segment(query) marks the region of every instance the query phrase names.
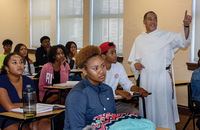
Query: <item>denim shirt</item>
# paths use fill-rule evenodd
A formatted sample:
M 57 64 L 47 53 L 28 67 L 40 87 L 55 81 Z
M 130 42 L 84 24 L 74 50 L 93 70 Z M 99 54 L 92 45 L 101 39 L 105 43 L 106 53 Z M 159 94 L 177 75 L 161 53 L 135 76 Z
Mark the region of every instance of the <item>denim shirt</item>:
M 194 71 L 191 78 L 191 82 L 192 94 L 192 100 L 200 101 L 200 67 Z
M 86 125 L 90 125 L 91 124 L 94 117 L 100 114 L 107 113 L 116 113 L 116 107 L 113 93 L 112 88 L 107 85 L 101 82 L 98 86 L 94 86 L 85 78 L 77 84 L 70 92 L 67 97 L 65 102 L 65 106 L 66 108 L 65 113 L 64 130 L 82 130 Z

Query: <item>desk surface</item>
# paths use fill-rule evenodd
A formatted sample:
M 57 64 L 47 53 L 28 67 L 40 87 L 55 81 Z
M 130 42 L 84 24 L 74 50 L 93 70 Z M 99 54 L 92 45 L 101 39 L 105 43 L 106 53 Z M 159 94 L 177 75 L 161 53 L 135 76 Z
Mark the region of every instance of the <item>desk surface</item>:
M 126 99 L 124 97 L 116 97 L 114 98 L 115 100 Z M 139 93 L 138 95 L 132 95 L 132 98 L 136 97 L 140 97 Z
M 82 69 L 71 69 L 70 72 L 73 73 L 81 73 L 82 71 Z
M 175 86 L 187 85 L 190 81 L 177 80 L 175 80 Z
M 156 130 L 172 130 L 169 128 L 157 127 L 156 126 Z
M 73 88 L 73 86 L 60 87 L 54 86 L 44 86 L 45 89 L 54 89 L 61 90 Z
M 6 112 L 0 113 L 0 116 L 5 117 L 6 117 L 22 120 L 30 119 L 39 118 L 46 117 L 60 113 L 66 110 L 64 109 L 59 109 L 55 110 L 48 112 L 41 113 L 36 115 L 37 116 L 31 117 L 23 117 L 25 116 L 21 113 L 11 112 Z
M 128 77 L 134 77 L 134 73 L 132 72 L 128 72 L 126 73 Z
M 134 94 L 133 96 L 132 94 L 132 98 L 138 97 L 142 97 L 138 94 Z M 115 97 L 115 100 L 124 99 L 125 99 L 125 98 L 121 96 L 122 97 Z M 148 93 L 148 95 L 151 95 L 153 93 Z

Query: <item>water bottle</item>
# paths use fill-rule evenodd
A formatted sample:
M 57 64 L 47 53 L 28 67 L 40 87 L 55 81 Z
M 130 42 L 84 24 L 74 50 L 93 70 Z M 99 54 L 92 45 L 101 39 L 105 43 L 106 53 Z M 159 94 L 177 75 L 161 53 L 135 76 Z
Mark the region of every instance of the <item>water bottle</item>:
M 32 85 L 27 85 L 24 92 L 23 93 L 23 112 L 25 117 L 31 117 L 36 115 L 36 93 L 31 86 Z

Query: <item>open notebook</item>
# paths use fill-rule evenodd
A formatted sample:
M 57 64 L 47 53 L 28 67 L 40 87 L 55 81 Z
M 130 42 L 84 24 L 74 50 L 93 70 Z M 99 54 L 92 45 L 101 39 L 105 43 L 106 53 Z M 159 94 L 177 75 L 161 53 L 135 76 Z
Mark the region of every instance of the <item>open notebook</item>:
M 53 109 L 63 109 L 66 107 L 62 105 L 44 104 L 46 103 L 38 103 L 36 104 L 36 108 L 37 114 L 38 114 L 46 112 L 53 111 Z M 18 108 L 11 109 L 12 112 L 23 113 L 23 107 L 21 108 L 22 107 Z
M 78 81 L 68 81 L 65 83 L 53 84 L 53 86 L 60 87 L 74 86 L 78 83 L 80 82 Z

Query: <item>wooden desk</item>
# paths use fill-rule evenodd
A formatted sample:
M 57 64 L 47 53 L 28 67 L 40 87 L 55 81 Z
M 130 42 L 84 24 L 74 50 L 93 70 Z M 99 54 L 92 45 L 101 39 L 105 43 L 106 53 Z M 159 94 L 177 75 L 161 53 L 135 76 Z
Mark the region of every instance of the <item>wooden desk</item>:
M 157 127 L 156 126 L 156 130 L 172 130 L 169 128 Z
M 50 117 L 52 117 L 66 110 L 64 109 L 56 109 L 58 110 L 54 110 L 50 112 L 41 113 L 36 115 L 37 116 L 31 117 L 24 117 L 24 115 L 20 113 L 10 112 L 6 112 L 0 113 L 0 116 L 5 118 L 2 123 L 1 125 L 1 129 L 3 130 L 5 124 L 8 119 L 10 119 L 15 120 L 20 122 L 19 126 L 18 127 L 19 130 L 22 130 L 22 126 L 27 122 L 31 122 L 39 119 Z M 52 126 L 54 125 L 52 124 L 51 124 Z M 53 121 L 52 122 L 53 124 Z
M 82 69 L 72 69 L 71 68 L 70 73 L 82 73 Z
M 175 86 L 187 85 L 190 81 L 176 80 L 175 81 Z M 132 77 L 134 77 L 134 73 L 133 72 L 129 72 L 127 73 L 126 73 L 129 78 Z
M 132 77 L 134 77 L 134 73 L 133 72 L 129 72 L 127 73 L 126 73 L 129 78 Z
M 44 86 L 44 89 L 48 89 L 45 93 L 44 98 L 43 96 L 43 100 L 44 100 L 50 90 L 59 90 L 58 99 L 58 103 L 61 104 L 61 97 L 62 91 L 73 88 L 73 86 L 60 87 L 54 86 Z
M 187 81 L 175 80 L 175 86 L 188 85 L 188 83 L 191 81 Z
M 142 96 L 138 94 L 134 94 L 136 95 L 132 95 L 132 98 L 136 98 L 140 97 L 142 98 L 143 110 L 144 116 L 145 119 L 146 117 L 146 110 L 145 101 L 144 97 L 141 97 Z M 115 97 L 115 101 L 116 100 L 126 99 L 124 97 Z M 148 93 L 148 95 L 151 95 L 151 93 Z

